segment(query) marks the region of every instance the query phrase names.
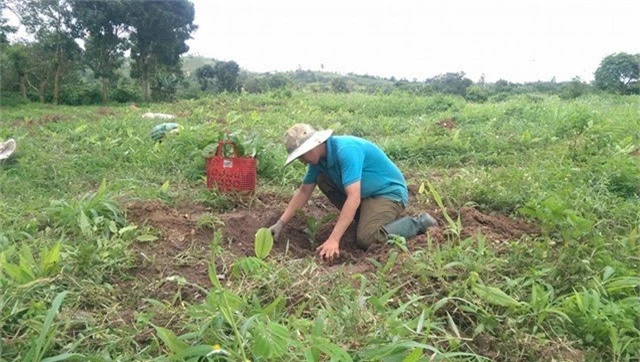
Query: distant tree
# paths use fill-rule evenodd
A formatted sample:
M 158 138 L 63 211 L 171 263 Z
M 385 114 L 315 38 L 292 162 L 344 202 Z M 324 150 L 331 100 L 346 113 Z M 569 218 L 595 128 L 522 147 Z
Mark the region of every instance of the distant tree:
M 476 85 L 471 85 L 466 89 L 464 97 L 467 100 L 472 102 L 481 103 L 486 102 L 490 94 L 484 86 Z
M 103 103 L 107 103 L 108 84 L 117 82 L 118 72 L 124 61 L 124 53 L 129 47 L 127 37 L 129 29 L 127 22 L 127 10 L 130 0 L 89 1 L 83 0 L 71 0 L 74 15 L 85 36 L 85 60 L 97 79 L 101 79 L 101 94 Z
M 34 34 L 35 38 L 38 43 L 38 51 L 42 53 L 41 66 L 46 67 L 36 71 L 53 73 L 54 88 L 53 93 L 53 103 L 58 104 L 61 77 L 68 71 L 73 60 L 77 58 L 81 51 L 75 39 L 79 37 L 78 28 L 75 23 L 70 2 L 66 0 L 25 0 L 16 4 L 22 23 L 30 33 Z M 40 100 L 44 101 L 43 94 L 44 90 L 40 89 Z M 47 81 L 39 85 L 46 85 Z
M 595 83 L 597 87 L 606 91 L 613 92 L 621 94 L 630 93 L 640 78 L 640 54 L 617 53 L 609 55 L 602 60 L 594 75 Z
M 464 96 L 467 88 L 473 84 L 471 80 L 466 77 L 464 72 L 460 72 L 456 73 L 449 73 L 438 75 L 432 78 L 426 80 L 425 83 L 431 86 L 434 91 L 442 93 L 452 94 Z
M 331 87 L 334 92 L 339 93 L 349 93 L 349 87 L 347 81 L 343 78 L 335 78 L 331 80 Z
M 160 67 L 156 72 L 151 80 L 150 88 L 154 95 L 154 99 L 165 102 L 174 101 L 176 97 L 175 96 L 178 89 L 184 80 L 184 77 L 181 71 L 171 68 Z
M 227 62 L 217 62 L 213 68 L 213 69 L 218 87 L 221 91 L 236 92 L 238 88 L 237 80 L 239 72 L 239 65 L 234 61 Z
M 29 88 L 34 90 L 38 96 L 40 102 L 45 104 L 47 89 L 55 75 L 54 71 L 55 67 L 54 59 L 50 59 L 50 50 L 46 43 L 41 42 L 27 43 L 23 49 L 16 49 L 16 53 L 14 53 L 14 62 L 16 62 L 16 70 L 24 75 L 24 81 Z
M 287 87 L 291 84 L 291 80 L 286 76 L 282 74 L 267 74 L 265 77 L 265 81 L 268 89 L 270 90 L 274 90 L 281 89 Z
M 195 14 L 194 6 L 189 0 L 155 1 L 132 1 L 129 6 L 129 23 L 132 27 L 131 38 L 132 43 L 131 54 L 132 61 L 131 76 L 140 81 L 143 95 L 146 101 L 152 101 L 151 84 L 157 72 L 170 73 L 177 75 L 181 74 L 180 55 L 188 51 L 188 47 L 185 42 L 189 39 L 191 34 L 198 27 L 193 23 Z
M 17 76 L 20 94 L 24 100 L 27 100 L 27 76 L 29 60 L 29 50 L 26 44 L 17 43 L 5 48 L 7 49 L 3 52 L 7 59 L 6 65 L 10 67 L 12 72 Z
M 495 82 L 492 86 L 494 93 L 507 93 L 512 92 L 516 88 L 516 84 L 507 81 L 503 79 L 499 79 L 499 80 Z
M 206 64 L 196 69 L 195 74 L 197 80 L 200 86 L 200 89 L 203 91 L 207 90 L 213 81 L 215 77 L 214 67 L 210 64 Z
M 579 77 L 574 77 L 571 81 L 563 85 L 560 93 L 560 97 L 564 99 L 573 99 L 577 98 L 582 95 L 588 91 L 590 86 L 586 83 L 582 81 Z

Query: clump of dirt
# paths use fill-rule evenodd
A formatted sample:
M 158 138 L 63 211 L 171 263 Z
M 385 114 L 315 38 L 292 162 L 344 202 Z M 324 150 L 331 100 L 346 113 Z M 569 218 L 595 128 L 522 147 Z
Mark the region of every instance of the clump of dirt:
M 436 125 L 447 129 L 452 130 L 457 128 L 457 124 L 455 123 L 454 119 L 450 118 L 444 118 L 436 123 Z

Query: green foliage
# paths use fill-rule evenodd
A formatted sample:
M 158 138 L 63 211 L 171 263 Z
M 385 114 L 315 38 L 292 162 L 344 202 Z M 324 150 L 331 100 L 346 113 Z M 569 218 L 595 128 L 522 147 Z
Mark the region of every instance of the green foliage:
M 195 70 L 195 73 L 197 80 L 200 85 L 200 89 L 203 91 L 207 90 L 215 77 L 215 73 L 213 65 L 206 64 Z
M 535 217 L 540 221 L 544 231 L 548 233 L 554 231 L 559 231 L 561 237 L 566 240 L 578 238 L 590 232 L 595 222 L 581 216 L 574 210 L 570 209 L 566 203 L 558 195 L 553 195 L 541 200 L 530 201 L 525 207 L 519 209 L 521 213 L 528 216 Z
M 186 0 L 178 0 L 169 2 L 129 2 L 127 24 L 131 26 L 134 30 L 131 35 L 131 57 L 133 61 L 131 72 L 131 76 L 141 81 L 143 94 L 145 101 L 150 101 L 152 87 L 161 92 L 160 96 L 164 99 L 170 99 L 175 92 L 175 87 L 180 75 L 180 60 L 179 56 L 189 50 L 185 42 L 189 39 L 191 32 L 198 28 L 193 23 L 195 15 L 194 5 Z
M 221 91 L 231 92 L 235 92 L 238 90 L 237 81 L 239 70 L 239 66 L 236 62 L 232 61 L 226 62 L 217 62 L 214 67 L 213 71 L 216 78 L 217 85 Z
M 458 96 L 417 92 L 395 88 L 390 80 L 349 76 L 350 94 L 315 93 L 289 85 L 290 94 L 225 94 L 169 104 L 112 105 L 107 107 L 53 107 L 34 104 L 3 106 L 0 122 L 0 139 L 15 138 L 19 146 L 14 158 L 0 162 L 0 306 L 1 360 L 18 361 L 33 356 L 42 360 L 171 360 L 423 360 L 483 360 L 516 355 L 519 360 L 633 360 L 640 350 L 638 324 L 640 232 L 638 228 L 639 133 L 638 97 L 585 93 L 569 100 L 541 93 L 517 95 L 519 85 L 501 84 L 512 91 L 495 103 L 493 85 L 484 85 L 490 97 L 485 103 L 469 102 Z M 224 233 L 222 212 L 271 211 L 271 200 L 289 195 L 306 171 L 301 163 L 282 169 L 285 153 L 280 137 L 289 124 L 301 121 L 332 129 L 338 134 L 359 134 L 379 144 L 402 169 L 414 193 L 408 210 L 436 211 L 446 224 L 407 244 L 399 239 L 376 248 L 375 258 L 363 258 L 358 265 L 323 265 L 314 257 L 272 249 L 267 259 L 231 254 L 239 246 Z M 237 137 L 243 154 L 258 157 L 259 196 L 243 200 L 205 190 L 202 151 L 222 137 Z M 182 131 L 155 145 L 148 133 L 159 122 L 139 117 L 144 111 L 175 113 Z M 511 221 L 533 231 L 521 238 L 489 222 L 470 234 L 464 216 L 470 206 L 490 220 Z M 365 84 L 353 80 L 391 85 L 390 92 L 361 92 Z M 310 85 L 332 75 L 305 73 L 296 75 Z M 147 209 L 177 218 L 159 225 Z M 330 219 L 308 219 L 311 232 Z M 179 242 L 179 237 L 189 232 L 199 243 Z M 173 230 L 171 222 L 183 222 L 189 231 Z M 192 208 L 188 217 L 172 212 L 185 207 Z M 444 119 L 454 120 L 455 129 L 441 126 Z M 209 268 L 209 282 L 202 282 L 202 268 Z M 528 85 L 550 90 L 551 82 Z M 516 220 L 525 215 L 531 224 Z M 506 240 L 495 241 L 496 231 Z
M 634 89 L 634 85 L 640 81 L 640 54 L 616 53 L 608 56 L 603 59 L 594 74 L 595 81 L 595 85 L 599 88 L 606 91 L 622 94 L 628 94 Z
M 268 256 L 273 246 L 273 236 L 268 228 L 260 228 L 255 235 L 255 254 L 259 259 L 263 259 Z
M 470 79 L 466 78 L 464 72 L 460 72 L 456 73 L 449 73 L 438 75 L 425 81 L 425 83 L 431 87 L 435 92 L 463 96 L 465 95 L 467 90 L 473 83 Z
M 465 99 L 471 102 L 482 103 L 487 101 L 489 97 L 489 92 L 483 87 L 475 85 L 470 85 L 472 86 L 467 87 L 464 95 Z
M 334 92 L 339 93 L 347 93 L 350 91 L 347 82 L 344 78 L 336 78 L 331 81 L 331 87 Z

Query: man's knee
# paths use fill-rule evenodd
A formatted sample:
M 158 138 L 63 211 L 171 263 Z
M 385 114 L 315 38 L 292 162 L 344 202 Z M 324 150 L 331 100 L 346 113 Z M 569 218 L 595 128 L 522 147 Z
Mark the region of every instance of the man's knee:
M 356 238 L 356 242 L 359 247 L 365 250 L 369 248 L 371 245 L 379 243 L 385 243 L 387 239 L 387 235 L 383 228 L 379 228 L 379 229 L 367 232 L 363 232 L 357 233 Z

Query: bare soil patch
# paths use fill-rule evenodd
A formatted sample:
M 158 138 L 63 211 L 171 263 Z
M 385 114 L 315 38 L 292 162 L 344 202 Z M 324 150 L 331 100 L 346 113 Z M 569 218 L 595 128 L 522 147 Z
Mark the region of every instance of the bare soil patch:
M 176 276 L 207 289 L 211 285 L 208 275 L 210 247 L 214 231 L 210 226 L 198 227 L 198 220 L 204 213 L 210 213 L 225 223 L 222 227 L 224 253 L 227 260 L 254 255 L 254 233 L 261 227 L 267 227 L 276 221 L 283 211 L 287 201 L 268 194 L 258 195 L 250 205 L 239 205 L 233 212 L 217 214 L 205 206 L 194 203 L 170 207 L 158 200 L 134 202 L 126 206 L 128 220 L 139 225 L 150 225 L 159 232 L 159 239 L 152 242 L 139 242 L 132 245 L 137 266 L 129 271 L 129 276 L 113 282 L 124 291 L 137 290 L 148 298 L 175 302 L 179 300 L 193 301 L 205 297 L 199 289 L 190 285 L 180 285 L 177 281 L 168 279 Z M 339 211 L 322 196 L 315 196 L 303 212 L 299 213 L 284 227 L 279 242 L 274 245 L 271 255 L 282 262 L 293 259 L 314 258 L 317 263 L 325 263 L 317 258 L 315 249 L 330 235 Z M 509 240 L 517 240 L 524 235 L 539 234 L 537 227 L 520 220 L 515 220 L 504 215 L 488 215 L 468 206 L 448 213 L 455 221 L 460 213 L 462 226 L 461 237 L 465 238 L 483 234 L 490 242 L 503 242 Z M 355 223 L 353 224 L 342 239 L 340 257 L 328 271 L 340 266 L 342 271 L 365 272 L 373 270 L 368 258 L 384 262 L 392 245 L 374 245 L 365 252 L 356 245 Z M 426 246 L 428 236 L 433 242 L 442 243 L 447 241 L 447 223 L 440 210 L 428 210 L 440 223 L 439 227 L 430 228 L 425 235 L 418 236 L 408 241 L 407 246 L 411 251 Z M 308 227 L 308 218 L 312 217 L 320 221 L 329 214 L 336 216 L 319 226 L 314 234 Z M 224 274 L 225 270 L 217 271 Z
M 15 128 L 25 128 L 29 129 L 49 123 L 53 123 L 62 121 L 66 120 L 66 116 L 59 114 L 48 114 L 36 119 L 26 118 L 19 118 L 14 120 L 12 126 Z
M 436 123 L 436 125 L 451 130 L 453 130 L 457 128 L 457 125 L 453 118 L 444 118 Z

